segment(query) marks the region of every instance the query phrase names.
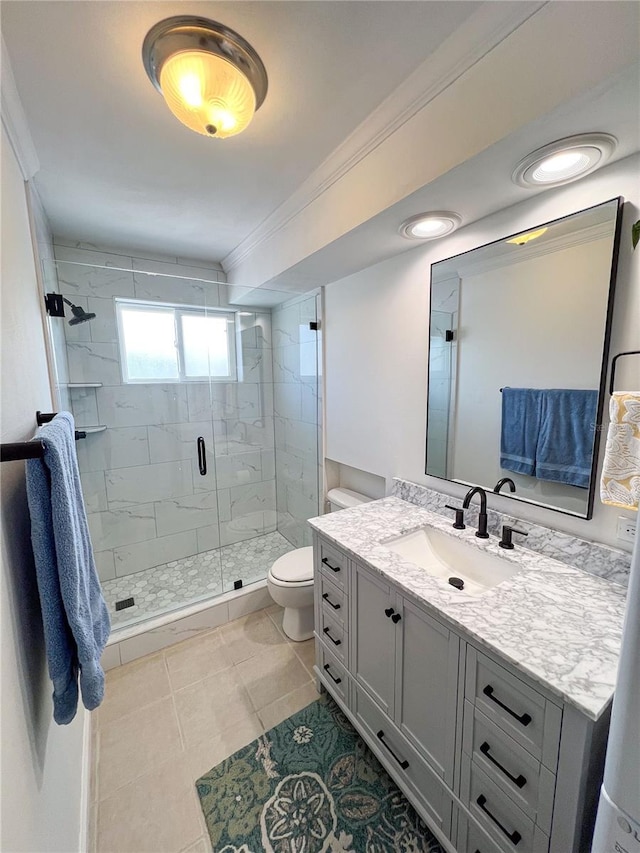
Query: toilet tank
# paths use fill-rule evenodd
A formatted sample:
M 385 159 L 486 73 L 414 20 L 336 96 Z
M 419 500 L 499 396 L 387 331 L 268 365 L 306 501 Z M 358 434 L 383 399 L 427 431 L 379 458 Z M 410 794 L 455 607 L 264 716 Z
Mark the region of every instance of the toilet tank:
M 372 498 L 357 492 L 344 488 L 335 488 L 328 491 L 327 497 L 330 504 L 331 512 L 343 509 L 354 507 L 373 500 Z

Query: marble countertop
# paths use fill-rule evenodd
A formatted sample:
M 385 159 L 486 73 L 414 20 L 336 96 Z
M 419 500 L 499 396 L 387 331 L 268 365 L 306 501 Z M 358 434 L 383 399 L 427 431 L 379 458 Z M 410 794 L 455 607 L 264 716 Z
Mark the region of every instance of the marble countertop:
M 432 610 L 453 627 L 496 652 L 512 665 L 591 719 L 597 720 L 613 697 L 621 644 L 626 588 L 518 546 L 512 552 L 499 548 L 496 536 L 481 541 L 470 526 L 461 531 L 453 529 L 450 519 L 395 497 L 389 497 L 354 508 L 328 514 L 308 521 L 313 528 L 341 548 L 399 586 L 405 595 Z M 444 580 L 429 575 L 426 570 L 408 562 L 384 546 L 389 539 L 428 525 L 519 567 L 517 573 L 477 598 L 456 590 Z

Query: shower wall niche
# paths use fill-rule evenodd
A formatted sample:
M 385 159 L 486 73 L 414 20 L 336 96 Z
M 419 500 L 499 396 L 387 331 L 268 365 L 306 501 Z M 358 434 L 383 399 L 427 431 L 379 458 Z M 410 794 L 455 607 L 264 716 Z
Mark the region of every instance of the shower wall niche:
M 225 285 L 222 271 L 57 245 L 55 259 L 59 293 L 96 318 L 73 326 L 62 320 L 66 337 L 69 394 L 76 425 L 89 433 L 77 446 L 82 485 L 97 567 L 116 626 L 264 579 L 273 560 L 307 540 L 305 519 L 318 513 L 318 334 L 309 330 L 309 322 L 318 319 L 315 295 L 278 309 L 251 304 L 249 291 Z M 295 346 L 299 354 L 286 353 L 286 365 L 296 365 L 290 375 L 284 361 L 273 358 L 272 318 L 281 317 L 277 333 L 278 353 L 283 349 L 289 314 L 299 326 L 286 346 Z M 284 384 L 298 384 L 297 404 L 274 419 L 274 386 L 280 396 Z M 229 359 L 222 369 L 213 344 L 226 334 Z M 291 300 L 291 294 L 268 293 L 267 303 Z M 115 611 L 116 603 L 133 596 L 134 607 Z

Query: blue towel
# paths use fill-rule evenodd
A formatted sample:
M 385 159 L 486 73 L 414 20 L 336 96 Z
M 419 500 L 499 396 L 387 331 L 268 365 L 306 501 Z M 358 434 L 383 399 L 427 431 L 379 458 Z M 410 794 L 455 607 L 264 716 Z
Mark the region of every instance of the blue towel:
M 542 400 L 542 392 L 537 389 L 504 387 L 502 391 L 502 414 L 500 464 L 502 468 L 518 473 L 531 476 L 535 476 L 536 457 Z
M 53 685 L 54 719 L 59 724 L 69 724 L 75 715 L 78 699 L 78 675 L 84 706 L 91 711 L 101 703 L 104 691 L 104 674 L 100 664 L 100 658 L 110 632 L 109 616 L 102 594 L 95 566 L 80 483 L 75 446 L 75 429 L 73 417 L 67 412 L 60 412 L 51 423 L 40 429 L 37 437 L 45 441 L 46 447 L 43 458 L 28 460 L 26 466 L 27 495 L 31 519 L 31 533 L 43 619 L 49 672 Z
M 588 489 L 591 474 L 596 418 L 598 391 L 589 390 L 551 389 L 542 391 L 542 400 L 540 428 L 536 457 L 536 477 L 543 480 L 554 481 Z

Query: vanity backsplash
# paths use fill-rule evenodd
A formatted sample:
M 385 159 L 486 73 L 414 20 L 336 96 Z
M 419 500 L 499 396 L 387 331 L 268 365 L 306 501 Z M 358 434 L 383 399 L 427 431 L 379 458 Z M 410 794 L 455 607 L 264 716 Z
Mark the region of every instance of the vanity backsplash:
M 518 543 L 523 547 L 626 587 L 629 579 L 631 555 L 623 551 L 601 544 L 586 540 L 492 510 L 488 509 L 488 531 L 499 536 L 503 524 L 514 525 L 529 534 Z M 450 495 L 398 478 L 393 478 L 392 495 L 413 504 L 442 515 L 454 517 L 444 506 L 458 501 Z M 465 513 L 465 523 L 471 526 L 477 526 L 479 507 L 475 502 Z

